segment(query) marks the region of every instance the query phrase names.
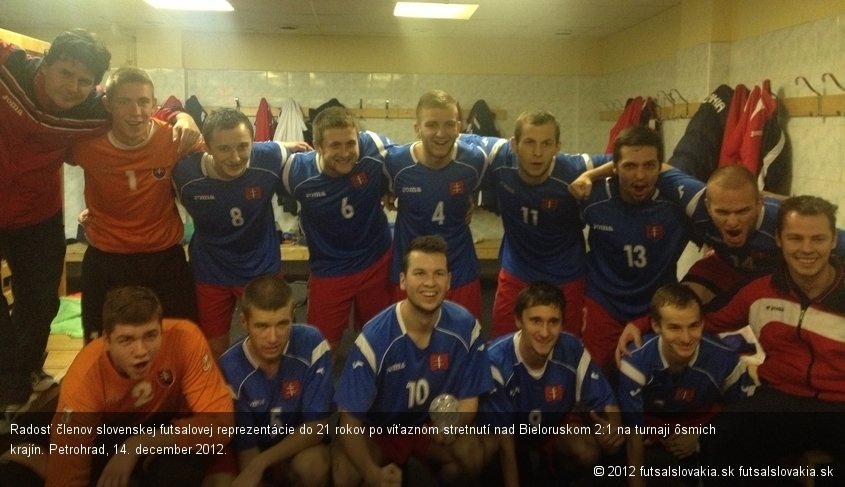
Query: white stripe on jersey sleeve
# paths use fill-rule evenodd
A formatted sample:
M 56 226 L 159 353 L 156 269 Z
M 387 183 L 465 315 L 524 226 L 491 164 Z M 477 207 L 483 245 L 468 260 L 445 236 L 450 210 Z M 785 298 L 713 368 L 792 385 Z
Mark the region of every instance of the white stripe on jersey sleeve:
M 363 334 L 359 334 L 355 341 L 356 346 L 358 347 L 364 357 L 367 361 L 372 371 L 375 373 L 377 369 L 376 366 L 376 357 L 373 349 Z
M 644 374 L 639 370 L 633 366 L 630 362 L 626 360 L 622 360 L 620 366 L 620 373 L 624 375 L 633 381 L 640 386 L 644 386 L 646 382 L 646 378 Z
M 491 373 L 494 381 L 501 386 L 505 385 L 503 377 L 500 371 L 495 365 L 491 365 Z
M 587 376 L 591 359 L 590 355 L 585 349 L 581 355 L 576 371 L 576 392 L 575 403 L 579 402 L 581 399 L 581 394 L 584 378 Z
M 317 363 L 320 358 L 325 354 L 330 352 L 330 346 L 327 340 L 324 340 L 317 345 L 312 352 L 311 359 L 311 365 Z

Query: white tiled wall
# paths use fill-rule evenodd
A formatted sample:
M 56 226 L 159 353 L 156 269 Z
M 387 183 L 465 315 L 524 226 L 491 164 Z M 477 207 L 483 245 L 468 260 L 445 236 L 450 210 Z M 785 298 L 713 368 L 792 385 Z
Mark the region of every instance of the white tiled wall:
M 388 99 L 391 107 L 413 108 L 422 92 L 434 88 L 444 89 L 457 98 L 466 112 L 477 99 L 484 98 L 492 108 L 507 110 L 507 119 L 498 122 L 505 137 L 512 133 L 514 119 L 522 110 L 543 107 L 556 114 L 562 127 L 562 151 L 567 152 L 600 152 L 604 150 L 612 123 L 599 121 L 599 114 L 609 103 L 622 102 L 631 96 L 652 96 L 667 104 L 660 92 L 671 93 L 680 102 L 673 88 L 690 102 L 699 102 L 721 83 L 754 85 L 766 78 L 771 79 L 773 90 L 780 96 L 809 96 L 809 89 L 794 84 L 795 76 L 806 76 L 816 88 L 834 94 L 837 89 L 832 83 L 822 84 L 821 73 L 831 71 L 845 84 L 845 18 L 832 17 L 732 43 L 707 43 L 679 50 L 674 58 L 603 76 L 442 75 L 389 73 L 342 73 L 151 69 L 160 101 L 173 94 L 183 99 L 195 94 L 204 106 L 233 106 L 236 96 L 244 107 L 256 107 L 261 97 L 266 97 L 272 106 L 278 107 L 284 98 L 293 97 L 304 107 L 315 107 L 333 97 L 350 107 L 383 107 Z M 784 125 L 793 147 L 793 194 L 814 193 L 845 206 L 845 117 L 786 119 Z M 399 143 L 414 140 L 413 119 L 368 119 L 361 122 L 364 128 L 387 134 Z M 664 120 L 663 132 L 669 156 L 688 125 L 688 118 Z M 485 236 L 496 232 L 496 222 L 483 217 L 477 225 Z

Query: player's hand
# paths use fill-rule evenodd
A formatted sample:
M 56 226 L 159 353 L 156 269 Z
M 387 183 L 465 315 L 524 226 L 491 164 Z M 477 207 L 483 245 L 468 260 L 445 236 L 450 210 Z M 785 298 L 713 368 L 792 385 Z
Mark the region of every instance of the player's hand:
M 577 200 L 584 200 L 590 195 L 593 183 L 590 177 L 585 174 L 580 174 L 569 186 L 569 193 Z
M 97 487 L 128 487 L 131 474 L 138 460 L 138 456 L 134 453 L 134 447 L 127 446 L 126 453 L 118 453 L 111 457 L 103 471 L 97 483 Z
M 189 154 L 197 142 L 201 137 L 201 133 L 193 118 L 187 113 L 181 112 L 176 115 L 176 121 L 172 128 L 173 142 L 179 142 L 179 146 L 178 150 L 179 154 Z
M 599 430 L 594 436 L 602 451 L 608 454 L 612 454 L 624 444 L 625 437 L 620 430 L 621 418 L 615 418 L 610 414 L 601 415 L 594 411 L 590 411 L 590 417 L 595 423 L 599 425 Z M 617 416 L 620 413 L 612 413 Z
M 678 434 L 674 434 L 663 440 L 664 448 L 677 458 L 682 459 L 694 454 L 699 450 L 698 435 L 696 434 L 688 434 L 682 435 Z
M 401 487 L 402 483 L 402 471 L 398 466 L 392 463 L 373 471 L 373 475 L 369 476 L 366 480 L 368 485 L 372 487 Z
M 638 327 L 632 322 L 628 322 L 624 328 L 618 342 L 615 352 L 615 359 L 617 367 L 621 364 L 621 360 L 623 356 L 630 356 L 629 347 L 628 346 L 632 341 L 637 349 L 642 346 L 642 334 Z
M 82 210 L 78 216 L 77 220 L 79 225 L 85 226 L 88 221 L 90 214 L 89 210 L 87 208 L 83 210 Z
M 382 203 L 383 207 L 390 211 L 396 211 L 397 209 L 395 203 L 397 199 L 395 193 L 388 192 L 383 195 L 381 199 L 382 199 Z
M 283 145 L 288 151 L 292 153 L 309 151 L 314 149 L 307 142 L 301 141 L 294 141 L 292 142 L 284 142 Z

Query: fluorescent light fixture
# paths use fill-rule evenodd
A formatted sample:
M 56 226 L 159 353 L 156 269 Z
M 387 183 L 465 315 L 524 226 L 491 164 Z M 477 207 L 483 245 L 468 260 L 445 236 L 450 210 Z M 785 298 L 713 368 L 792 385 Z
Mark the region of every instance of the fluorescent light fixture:
M 394 16 L 401 17 L 429 18 L 442 19 L 454 19 L 467 20 L 472 16 L 478 7 L 478 4 L 465 4 L 434 2 L 406 2 L 398 1 L 394 9 Z
M 145 0 L 146 3 L 157 9 L 179 10 L 200 11 L 234 11 L 234 9 L 227 0 Z

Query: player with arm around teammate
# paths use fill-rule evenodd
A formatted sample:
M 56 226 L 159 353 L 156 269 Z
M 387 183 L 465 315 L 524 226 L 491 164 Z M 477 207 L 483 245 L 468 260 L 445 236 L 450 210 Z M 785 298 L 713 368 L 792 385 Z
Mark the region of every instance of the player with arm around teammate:
M 392 260 L 390 277 L 394 287 L 394 299 L 398 301 L 405 296 L 399 285 L 404 252 L 415 237 L 423 235 L 439 235 L 447 240 L 449 265 L 452 281 L 447 298 L 465 307 L 479 319 L 481 315 L 481 292 L 479 264 L 467 216 L 471 206 L 471 194 L 479 188 L 488 166 L 486 154 L 480 147 L 466 144 L 458 140 L 461 125 L 457 101 L 443 90 L 432 90 L 422 95 L 417 104 L 415 130 L 419 141 L 410 144 L 389 148 L 385 162 L 390 178 L 390 189 L 398 199 L 398 211 L 395 224 L 394 241 L 395 250 Z
M 171 180 L 172 169 L 185 154 L 200 151 L 203 146 L 200 140 L 185 153 L 173 137 L 173 129 L 163 122 L 153 118 L 156 101 L 153 81 L 145 70 L 124 66 L 111 73 L 107 82 L 104 103 L 111 116 L 111 128 L 107 134 L 80 142 L 72 148 L 71 162 L 84 169 L 86 203 L 88 214 L 84 229 L 89 245 L 82 260 L 82 318 L 86 341 L 101 333 L 103 300 L 109 289 L 123 285 L 141 285 L 154 289 L 162 303 L 165 315 L 196 320 L 196 301 L 192 273 L 182 248 L 183 224 L 176 207 Z
M 62 212 L 61 176 L 60 169 L 73 142 L 103 133 L 108 129 L 109 118 L 102 102 L 102 92 L 96 88 L 108 68 L 111 56 L 105 45 L 91 33 L 80 28 L 58 34 L 43 58 L 29 56 L 22 48 L 0 39 L 0 98 L 9 101 L 0 105 L 0 251 L 15 276 L 12 286 L 15 298 L 15 310 L 12 314 L 5 296 L 0 297 L 0 407 L 14 409 L 27 401 L 32 391 L 42 391 L 54 383 L 42 370 L 50 324 L 59 308 L 58 288 L 64 267 L 65 241 Z M 169 114 L 176 124 L 174 135 L 188 141 L 181 148 L 189 148 L 200 134 L 188 114 Z
M 407 298 L 387 308 L 368 323 L 356 340 L 336 388 L 335 400 L 340 411 L 339 428 L 382 429 L 378 435 L 339 434 L 333 447 L 333 478 L 336 486 L 357 485 L 402 485 L 402 472 L 398 465 L 404 464 L 411 455 L 438 466 L 441 480 L 452 483 L 480 472 L 483 459 L 479 439 L 473 435 L 443 435 L 430 429 L 429 406 L 434 398 L 448 393 L 458 400 L 459 424 L 470 424 L 477 410 L 478 396 L 493 388 L 489 362 L 478 322 L 465 308 L 444 299 L 449 287 L 446 241 L 440 236 L 421 236 L 412 241 L 405 255 L 401 284 Z M 406 435 L 391 433 L 388 428 L 394 426 L 417 428 L 418 434 Z
M 248 336 L 235 344 L 220 357 L 220 366 L 235 395 L 236 425 L 246 427 L 279 427 L 278 433 L 236 435 L 232 441 L 238 455 L 240 473 L 231 485 L 237 487 L 254 487 L 262 485 L 262 479 L 285 480 L 296 486 L 323 486 L 328 484 L 330 463 L 328 447 L 320 442 L 327 429 L 327 419 L 331 411 L 331 357 L 328 343 L 314 327 L 293 323 L 293 306 L 292 291 L 286 282 L 275 276 L 263 276 L 253 280 L 245 287 L 241 303 L 241 322 Z
M 339 343 L 353 310 L 355 328 L 359 327 L 392 302 L 389 274 L 392 241 L 389 226 L 380 200 L 387 189 L 384 162 L 386 150 L 391 144 L 387 138 L 369 131 L 359 132 L 355 116 L 343 107 L 331 107 L 319 113 L 313 124 L 315 151 L 295 154 L 286 161 L 282 176 L 283 190 L 300 203 L 300 221 L 309 248 L 308 322 L 319 328 L 333 347 Z
M 618 339 L 627 321 L 645 314 L 652 295 L 660 285 L 676 282 L 676 263 L 689 238 L 685 218 L 680 207 L 664 197 L 656 187 L 664 150 L 660 134 L 644 126 L 636 126 L 625 130 L 617 138 L 614 146 L 613 177 L 607 178 L 594 185 L 589 196 L 582 204 L 582 218 L 589 229 L 586 277 L 584 344 L 597 364 L 605 368 L 612 362 Z
M 488 153 L 491 163 L 484 182 L 495 190 L 504 230 L 500 253 L 501 269 L 499 273 L 492 315 L 491 336 L 497 337 L 515 330 L 513 310 L 517 294 L 531 282 L 544 281 L 558 285 L 566 297 L 566 314 L 563 329 L 580 337 L 583 318 L 585 244 L 577 200 L 570 194 L 569 186 L 584 172 L 611 159 L 610 155 L 560 154 L 560 127 L 554 115 L 542 109 L 522 113 L 515 122 L 514 135 L 510 140 L 472 135 L 462 135 L 460 140 L 479 145 Z
M 485 455 L 489 456 L 498 451 L 505 483 L 509 486 L 519 485 L 520 473 L 518 456 L 522 457 L 528 449 L 534 448 L 545 454 L 550 466 L 562 462 L 565 468 L 576 471 L 581 468 L 594 465 L 604 453 L 614 453 L 625 439 L 616 428 L 622 423 L 611 387 L 601 371 L 591 360 L 589 354 L 576 336 L 562 331 L 566 305 L 564 296 L 558 287 L 544 282 L 533 282 L 518 294 L 514 310 L 518 331 L 496 339 L 488 348 L 496 390 L 483 396 L 479 408 L 479 422 L 499 427 L 564 429 L 569 422 L 592 431 L 575 435 L 540 432 L 525 434 L 499 434 L 484 437 Z M 590 411 L 590 418 L 582 422 L 575 411 L 582 408 Z M 597 435 L 593 424 L 602 425 Z
M 618 396 L 625 424 L 631 431 L 627 439 L 628 466 L 633 467 L 633 476 L 629 477 L 629 485 L 645 485 L 645 479 L 639 473 L 647 458 L 655 458 L 694 466 L 698 464 L 699 428 L 708 424 L 723 403 L 752 395 L 755 387 L 745 365 L 734 351 L 729 349 L 716 337 L 703 332 L 704 326 L 702 306 L 698 296 L 687 286 L 680 284 L 669 284 L 658 289 L 651 301 L 651 321 L 655 336 L 648 336 L 643 346 L 635 349 L 621 361 Z M 643 432 L 643 427 L 664 427 L 668 425 L 673 429 L 659 433 Z M 662 447 L 671 457 L 661 455 L 647 446 Z M 688 428 L 691 432 L 680 430 L 678 426 Z
M 180 161 L 173 170 L 173 182 L 177 197 L 194 221 L 195 231 L 189 246 L 190 262 L 194 276 L 199 324 L 208 339 L 214 356 L 218 357 L 228 347 L 230 326 L 235 305 L 245 286 L 251 279 L 263 275 L 281 274 L 280 243 L 276 229 L 271 200 L 278 190 L 282 164 L 290 152 L 309 148 L 303 143 L 253 142 L 254 128 L 248 118 L 237 109 L 223 108 L 212 112 L 204 121 L 203 132 L 208 152 L 194 154 Z

